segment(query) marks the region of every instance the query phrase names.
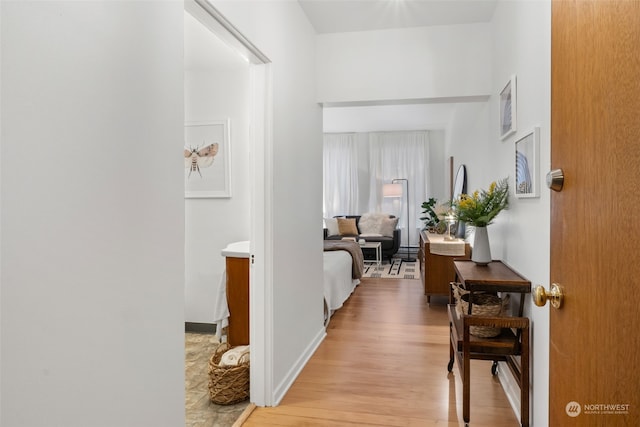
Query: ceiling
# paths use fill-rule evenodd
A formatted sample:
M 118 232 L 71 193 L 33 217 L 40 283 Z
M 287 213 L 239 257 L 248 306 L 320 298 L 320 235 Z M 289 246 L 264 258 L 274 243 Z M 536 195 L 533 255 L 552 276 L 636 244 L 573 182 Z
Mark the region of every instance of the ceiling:
M 297 0 L 301 6 L 317 33 L 328 33 L 362 31 L 425 26 L 466 24 L 482 22 L 487 22 L 491 20 L 498 0 Z
M 440 25 L 451 25 L 490 21 L 498 0 L 298 0 L 304 12 L 318 33 L 329 33 Z M 231 48 L 189 13 L 185 11 L 185 70 L 234 70 L 248 66 L 246 62 Z

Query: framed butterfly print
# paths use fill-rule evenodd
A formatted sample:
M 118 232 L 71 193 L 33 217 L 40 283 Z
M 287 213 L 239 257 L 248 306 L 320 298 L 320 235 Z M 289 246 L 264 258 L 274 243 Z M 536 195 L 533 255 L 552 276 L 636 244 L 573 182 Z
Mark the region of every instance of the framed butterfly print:
M 191 122 L 185 123 L 184 136 L 184 176 L 185 198 L 231 198 L 230 167 L 230 142 L 229 119 L 200 122 Z

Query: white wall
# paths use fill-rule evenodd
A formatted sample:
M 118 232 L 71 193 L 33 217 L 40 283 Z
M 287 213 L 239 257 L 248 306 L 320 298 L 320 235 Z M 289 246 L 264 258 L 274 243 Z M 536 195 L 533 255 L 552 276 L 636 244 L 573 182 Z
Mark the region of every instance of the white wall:
M 370 106 L 324 107 L 323 112 L 323 129 L 324 133 L 355 132 L 403 131 L 416 130 L 430 130 L 445 129 L 449 124 L 450 116 L 456 104 L 435 103 L 431 104 L 383 105 Z
M 3 92 L 2 87 L 2 64 L 3 64 L 2 60 L 3 56 L 2 49 L 0 49 L 0 189 L 2 186 L 2 179 L 3 175 L 2 170 L 2 137 L 3 133 L 2 106 L 5 102 L 1 102 L 4 98 L 2 96 Z M 3 358 L 3 341 L 0 336 L 0 423 L 2 423 L 2 406 L 3 408 L 2 399 L 3 381 L 2 372 L 4 366 L 2 362 Z M 1 319 L 3 319 L 2 310 L 3 303 L 2 296 L 2 288 L 3 284 L 2 275 L 2 262 L 3 262 L 1 245 L 0 248 L 0 334 L 2 333 L 2 323 Z M 2 241 L 2 227 L 3 215 L 1 190 L 0 192 L 0 244 Z M 2 6 L 2 2 L 0 2 L 0 36 L 3 28 L 2 23 L 3 19 Z
M 232 198 L 185 199 L 185 322 L 212 323 L 218 320 L 214 314 L 217 300 L 220 296 L 217 291 L 223 277 L 225 266 L 225 260 L 221 255 L 221 250 L 232 242 L 250 239 L 250 210 L 251 204 L 249 176 L 249 64 L 234 65 L 233 69 L 204 70 L 186 71 L 185 76 L 185 121 L 203 121 L 230 118 L 231 172 Z
M 550 224 L 550 193 L 544 184 L 544 176 L 550 167 L 550 61 L 551 11 L 550 2 L 503 2 L 499 2 L 492 22 L 493 44 L 492 52 L 493 86 L 491 101 L 485 105 L 467 105 L 457 110 L 452 123 L 453 132 L 448 143 L 450 154 L 467 166 L 469 191 L 479 188 L 486 188 L 491 181 L 509 176 L 513 187 L 515 142 L 533 130 L 534 126 L 540 126 L 540 167 L 538 175 L 541 186 L 539 199 L 518 199 L 511 195 L 509 210 L 500 214 L 489 230 L 493 257 L 502 259 L 530 280 L 533 284 L 548 284 L 549 272 Z M 548 330 L 549 326 L 548 307 L 536 308 L 528 297 L 524 312 L 532 321 L 532 404 L 530 408 L 533 426 L 548 426 L 548 393 L 549 389 L 548 366 Z M 513 73 L 517 75 L 517 133 L 504 141 L 499 138 L 498 94 Z M 506 367 L 500 375 L 508 390 L 513 383 Z M 519 402 L 517 387 L 509 392 L 514 401 Z
M 265 302 L 273 304 L 273 381 L 274 403 L 279 401 L 324 336 L 323 318 L 322 249 L 322 133 L 321 110 L 316 101 L 315 32 L 297 2 L 231 1 L 220 0 L 212 4 L 272 61 L 273 85 L 273 197 L 272 211 L 274 241 L 271 250 L 273 257 L 273 300 Z
M 491 28 L 488 23 L 426 27 L 345 33 L 322 34 L 317 36 L 318 56 L 318 101 L 323 102 L 342 102 L 463 97 L 488 95 L 491 88 L 491 70 L 486 59 L 491 56 Z
M 429 133 L 429 139 L 430 143 L 429 150 L 429 163 L 428 174 L 429 180 L 427 197 L 433 197 L 440 201 L 448 200 L 450 198 L 448 158 L 445 157 L 445 148 L 446 134 L 444 130 L 431 130 Z
M 506 261 L 531 281 L 533 286 L 542 284 L 548 287 L 550 268 L 550 190 L 544 186 L 546 172 L 550 171 L 551 39 L 551 1 L 534 2 L 500 2 L 493 19 L 494 36 L 493 81 L 494 94 L 498 93 L 512 73 L 517 75 L 518 130 L 515 136 L 502 143 L 503 159 L 511 160 L 510 177 L 514 174 L 513 162 L 515 141 L 532 131 L 533 126 L 540 126 L 540 168 L 538 172 L 540 199 L 514 199 L 504 228 L 505 256 Z M 532 405 L 530 409 L 532 424 L 537 427 L 548 425 L 549 357 L 549 307 L 537 308 L 529 298 L 525 311 L 532 321 Z M 499 106 L 496 96 L 492 100 L 491 120 L 493 132 L 497 132 Z M 513 38 L 503 36 L 512 33 Z
M 495 153 L 486 151 L 490 130 L 490 103 L 467 103 L 456 105 L 451 117 L 451 122 L 446 137 L 447 157 L 454 156 L 454 171 L 462 164 L 467 165 L 467 191 L 471 192 L 476 188 L 483 186 L 495 179 L 495 164 L 499 163 L 491 157 L 490 163 L 485 164 L 489 155 L 494 157 Z M 476 167 L 470 169 L 469 166 L 475 162 Z
M 70 426 L 175 426 L 184 424 L 184 345 L 183 324 L 184 239 L 183 160 L 178 156 L 183 136 L 183 5 L 179 2 L 3 2 L 1 11 L 2 43 L 2 122 L 1 168 L 2 196 L 1 334 L 1 425 L 7 427 Z

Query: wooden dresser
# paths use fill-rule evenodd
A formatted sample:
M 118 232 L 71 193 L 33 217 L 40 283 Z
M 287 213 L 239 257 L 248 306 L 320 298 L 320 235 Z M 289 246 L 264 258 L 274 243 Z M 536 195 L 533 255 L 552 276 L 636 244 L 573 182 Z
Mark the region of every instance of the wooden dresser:
M 226 257 L 226 272 L 227 278 L 226 287 L 227 301 L 229 312 L 227 341 L 232 347 L 249 344 L 249 258 L 244 258 Z
M 453 262 L 454 259 L 470 259 L 471 250 L 469 243 L 464 243 L 464 253 L 460 255 L 442 255 L 432 253 L 431 241 L 441 246 L 444 241 L 444 235 L 431 234 L 423 230 L 420 233 L 420 244 L 418 254 L 421 275 L 424 281 L 424 292 L 429 303 L 432 295 L 448 296 L 450 291 L 449 283 L 455 280 L 455 272 Z M 448 253 L 445 247 L 441 253 Z M 458 242 L 457 247 L 462 246 Z
M 222 256 L 226 257 L 226 290 L 227 304 L 229 312 L 227 336 L 227 341 L 232 347 L 249 344 L 250 326 L 250 318 L 249 314 L 250 306 L 249 296 L 250 290 L 250 241 L 240 241 L 228 244 L 222 251 Z

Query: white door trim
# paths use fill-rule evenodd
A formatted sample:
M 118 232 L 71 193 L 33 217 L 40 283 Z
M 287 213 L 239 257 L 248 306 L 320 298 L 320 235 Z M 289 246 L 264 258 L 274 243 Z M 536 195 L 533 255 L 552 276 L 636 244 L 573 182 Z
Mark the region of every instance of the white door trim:
M 250 69 L 251 83 L 251 127 L 252 179 L 251 230 L 250 251 L 251 255 L 250 286 L 250 333 L 251 353 L 250 390 L 251 402 L 259 406 L 272 406 L 274 401 L 273 367 L 273 239 L 272 190 L 273 186 L 272 159 L 272 79 L 270 64 L 252 65 Z

